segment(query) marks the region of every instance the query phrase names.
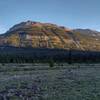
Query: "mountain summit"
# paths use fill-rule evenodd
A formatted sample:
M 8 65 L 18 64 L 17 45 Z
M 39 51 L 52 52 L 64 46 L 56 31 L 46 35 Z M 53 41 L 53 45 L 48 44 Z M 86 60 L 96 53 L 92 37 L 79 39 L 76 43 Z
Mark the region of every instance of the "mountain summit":
M 25 47 L 42 48 L 57 48 L 68 49 L 85 50 L 89 50 L 91 51 L 96 50 L 100 50 L 100 33 L 96 31 L 94 31 L 87 29 L 78 29 L 72 30 L 65 27 L 56 25 L 57 24 L 45 23 L 36 22 L 30 21 L 26 21 L 28 22 L 22 22 L 16 25 L 15 25 L 11 28 L 4 34 L 3 33 L 0 37 L 0 45 L 10 46 L 19 47 Z

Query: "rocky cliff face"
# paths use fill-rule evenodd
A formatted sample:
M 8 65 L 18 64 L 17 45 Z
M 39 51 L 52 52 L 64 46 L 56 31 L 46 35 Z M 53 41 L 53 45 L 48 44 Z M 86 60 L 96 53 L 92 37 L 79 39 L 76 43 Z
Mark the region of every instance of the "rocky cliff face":
M 100 33 L 95 31 L 89 30 L 83 30 L 79 29 L 75 30 L 70 30 L 64 27 L 58 26 L 54 24 L 46 23 L 42 23 L 38 22 L 26 21 L 28 22 L 23 22 L 14 26 L 8 31 L 4 34 L 0 36 L 0 45 L 8 45 L 18 47 L 25 47 L 42 48 L 58 48 L 69 49 L 86 50 L 100 50 Z

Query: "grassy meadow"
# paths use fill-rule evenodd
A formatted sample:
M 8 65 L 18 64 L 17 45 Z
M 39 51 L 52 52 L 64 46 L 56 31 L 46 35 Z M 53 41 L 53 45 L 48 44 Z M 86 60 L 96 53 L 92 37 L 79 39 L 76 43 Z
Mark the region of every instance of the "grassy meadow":
M 0 64 L 0 100 L 100 100 L 100 64 L 72 64 L 62 63 L 51 65 L 47 63 L 48 64 L 39 63 L 35 63 L 33 64 Z

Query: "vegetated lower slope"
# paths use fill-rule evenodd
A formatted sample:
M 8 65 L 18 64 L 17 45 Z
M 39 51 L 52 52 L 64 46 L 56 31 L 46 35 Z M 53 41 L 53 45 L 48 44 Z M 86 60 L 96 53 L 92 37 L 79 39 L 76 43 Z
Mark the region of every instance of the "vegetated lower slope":
M 86 50 L 93 51 L 99 51 L 100 49 L 100 33 L 98 32 L 86 29 L 82 30 L 82 29 L 71 30 L 67 28 L 53 24 L 47 23 L 34 22 L 32 21 L 26 21 L 28 22 L 23 22 L 18 24 L 14 26 L 10 29 L 6 33 L 1 35 L 0 38 L 0 45 L 12 46 L 17 47 L 25 47 L 42 48 L 56 48 L 65 49 L 69 50 L 70 49 L 79 50 L 88 51 Z
M 0 46 L 0 63 L 32 63 L 36 62 L 34 63 L 39 62 L 61 62 L 76 63 L 91 63 L 100 62 L 100 52 L 87 51 L 73 50 L 58 49 L 44 48 L 34 48 L 26 47 L 28 48 L 24 47 L 20 48 L 21 47 L 17 48 L 19 47 L 4 46 Z

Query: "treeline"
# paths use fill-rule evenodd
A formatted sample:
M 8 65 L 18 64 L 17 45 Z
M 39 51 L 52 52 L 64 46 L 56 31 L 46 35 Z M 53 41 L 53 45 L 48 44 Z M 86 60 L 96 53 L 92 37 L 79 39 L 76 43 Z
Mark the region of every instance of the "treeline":
M 56 49 L 40 48 L 23 48 L 7 47 L 0 47 L 0 63 L 32 63 L 45 62 L 43 63 L 48 62 L 66 62 L 70 64 L 71 63 L 95 63 L 100 62 L 100 52 L 96 52 L 84 51 L 70 50 Z

